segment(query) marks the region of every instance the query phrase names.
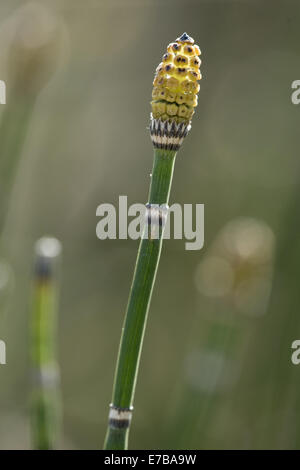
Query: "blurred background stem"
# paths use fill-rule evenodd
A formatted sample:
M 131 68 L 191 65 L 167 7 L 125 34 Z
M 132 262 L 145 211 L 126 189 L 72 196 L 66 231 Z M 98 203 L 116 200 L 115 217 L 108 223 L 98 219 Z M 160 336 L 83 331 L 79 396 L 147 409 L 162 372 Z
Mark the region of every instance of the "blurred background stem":
M 50 238 L 42 238 L 36 243 L 35 260 L 35 268 L 33 294 L 33 300 L 31 320 L 31 353 L 33 388 L 32 386 L 31 420 L 32 445 L 33 449 L 53 449 L 57 441 L 60 419 L 60 409 L 59 368 L 57 360 L 57 299 L 58 295 L 57 272 L 57 261 L 60 255 L 61 247 L 57 239 Z
M 0 125 L 0 234 L 3 229 L 4 220 L 10 195 L 10 191 L 15 178 L 16 170 L 22 154 L 25 141 L 32 118 L 36 101 L 57 68 L 61 46 L 62 32 L 62 25 L 59 19 L 46 8 L 35 2 L 29 2 L 18 10 L 10 20 L 11 36 L 10 42 L 7 52 L 7 94 Z
M 22 152 L 28 129 L 33 114 L 34 106 L 36 100 L 34 95 L 29 94 L 28 96 L 13 96 L 11 102 L 5 106 L 0 125 L 0 140 L 1 144 L 0 165 L 0 177 L 1 181 L 0 190 L 0 233 L 2 232 L 9 198 L 16 171 Z

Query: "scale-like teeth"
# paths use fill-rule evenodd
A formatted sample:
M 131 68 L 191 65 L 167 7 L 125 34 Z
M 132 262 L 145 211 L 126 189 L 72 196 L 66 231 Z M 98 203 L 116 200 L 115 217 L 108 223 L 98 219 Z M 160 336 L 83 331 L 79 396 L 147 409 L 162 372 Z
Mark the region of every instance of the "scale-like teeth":
M 191 124 L 188 122 L 177 122 L 174 120 L 168 120 L 154 119 L 151 114 L 150 131 L 151 137 L 153 144 L 155 148 L 176 151 L 179 149 L 185 137 L 191 128 Z
M 197 95 L 200 89 L 198 82 L 201 78 L 200 67 L 201 61 L 199 57 L 200 50 L 191 37 L 185 33 L 167 47 L 167 51 L 163 56 L 162 61 L 157 68 L 153 84 L 152 100 L 151 104 L 152 108 L 152 115 L 153 119 L 159 119 L 162 121 L 166 121 L 170 120 L 179 123 L 189 123 L 194 113 L 194 109 L 197 105 Z

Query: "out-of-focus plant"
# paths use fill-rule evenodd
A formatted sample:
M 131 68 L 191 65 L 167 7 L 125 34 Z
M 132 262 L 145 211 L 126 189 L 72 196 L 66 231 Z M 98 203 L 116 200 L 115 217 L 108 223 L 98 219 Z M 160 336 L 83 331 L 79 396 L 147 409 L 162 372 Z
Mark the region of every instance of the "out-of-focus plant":
M 199 295 L 201 328 L 194 327 L 194 331 L 200 330 L 187 356 L 185 366 L 187 384 L 182 398 L 184 402 L 180 408 L 185 409 L 185 415 L 178 418 L 178 425 L 182 430 L 181 438 L 195 446 L 192 436 L 200 434 L 203 445 L 218 410 L 218 396 L 224 397 L 225 392 L 232 393 L 238 381 L 252 334 L 257 324 L 267 311 L 270 297 L 273 276 L 274 248 L 275 241 L 273 232 L 265 222 L 251 218 L 239 218 L 231 221 L 223 227 L 207 250 L 196 269 L 194 279 Z
M 18 9 L 8 21 L 7 35 L 9 39 L 9 44 L 7 50 L 7 97 L 0 120 L 0 238 L 2 237 L 8 208 L 9 200 L 17 169 L 34 112 L 35 104 L 40 93 L 44 88 L 57 68 L 64 31 L 62 22 L 50 13 L 48 9 L 36 2 L 32 2 Z M 0 311 L 3 310 L 7 296 L 3 296 L 0 288 Z M 6 260 L 2 263 L 7 264 Z
M 274 236 L 272 231 L 264 222 L 249 218 L 240 218 L 229 222 L 221 231 L 197 268 L 195 275 L 196 286 L 200 293 L 212 298 L 226 300 L 232 304 L 234 310 L 247 315 L 259 315 L 264 313 L 266 309 L 271 287 L 273 265 L 272 261 L 274 250 Z
M 44 7 L 38 3 L 29 3 L 17 10 L 9 22 L 11 38 L 7 53 L 8 54 L 7 65 L 8 70 L 7 77 L 7 102 L 4 106 L 0 124 L 0 140 L 1 144 L 0 161 L 0 232 L 2 231 L 11 187 L 13 183 L 16 168 L 21 155 L 24 143 L 33 114 L 34 106 L 38 95 L 48 82 L 57 68 L 63 36 L 63 26 L 60 20 L 54 16 Z
M 0 260 L 0 311 L 2 315 L 4 311 L 5 313 L 5 309 L 7 306 L 8 300 L 12 292 L 14 285 L 14 278 L 11 266 L 6 262 L 2 260 L 1 262 Z
M 150 129 L 151 137 L 154 147 L 154 163 L 152 172 L 149 199 L 147 206 L 145 230 L 140 243 L 122 334 L 114 382 L 112 402 L 110 407 L 109 424 L 105 442 L 105 449 L 126 449 L 128 444 L 128 433 L 132 415 L 134 394 L 143 340 L 148 312 L 161 252 L 164 227 L 168 211 L 168 203 L 171 187 L 176 154 L 191 126 L 191 120 L 197 101 L 197 94 L 200 88 L 198 81 L 201 77 L 199 69 L 201 61 L 199 57 L 200 53 L 198 46 L 194 45 L 194 40 L 185 33 L 170 45 L 157 69 L 153 84 L 152 103 L 152 111 Z
M 58 300 L 58 263 L 61 253 L 61 244 L 57 239 L 45 237 L 37 241 L 35 248 L 34 276 L 32 310 L 31 317 L 31 343 L 32 385 L 31 408 L 31 425 L 32 445 L 34 449 L 53 449 L 57 443 L 60 424 L 61 409 L 59 380 L 59 366 L 57 360 L 57 334 Z
M 298 417 L 300 410 L 299 388 L 300 384 L 299 366 L 295 366 L 291 360 L 293 341 L 300 338 L 300 327 L 299 306 L 300 302 L 299 285 L 299 267 L 300 245 L 298 228 L 299 224 L 299 204 L 300 186 L 298 182 L 292 192 L 281 221 L 277 236 L 273 286 L 267 315 L 263 319 L 261 327 L 257 334 L 257 346 L 254 351 L 261 358 L 249 371 L 249 380 L 259 380 L 262 384 L 248 413 L 254 414 L 254 410 L 260 409 L 260 418 L 257 422 L 255 445 L 258 447 L 299 449 L 300 443 L 300 423 Z

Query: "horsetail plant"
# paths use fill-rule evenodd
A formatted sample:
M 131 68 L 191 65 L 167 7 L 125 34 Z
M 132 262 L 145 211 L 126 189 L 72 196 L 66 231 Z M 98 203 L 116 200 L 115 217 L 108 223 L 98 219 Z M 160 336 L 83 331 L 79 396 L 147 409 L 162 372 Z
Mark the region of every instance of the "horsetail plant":
M 61 251 L 61 244 L 57 239 L 45 237 L 37 241 L 35 248 L 34 275 L 33 298 L 31 320 L 31 354 L 32 376 L 31 423 L 32 447 L 37 450 L 49 450 L 54 448 L 58 435 L 60 420 L 60 402 L 59 369 L 57 361 L 56 345 L 57 335 L 57 309 L 58 291 L 57 266 Z
M 174 42 L 169 45 L 156 71 L 154 80 L 151 105 L 152 109 L 150 128 L 151 139 L 154 147 L 154 160 L 144 229 L 139 248 L 120 344 L 113 389 L 112 401 L 110 408 L 108 426 L 104 448 L 111 450 L 128 448 L 128 437 L 133 409 L 133 402 L 140 358 L 148 311 L 158 266 L 162 245 L 164 228 L 168 213 L 168 205 L 176 154 L 191 127 L 191 121 L 197 102 L 197 94 L 200 88 L 198 81 L 202 78 L 199 69 L 201 62 L 199 56 L 200 50 L 191 37 L 185 33 Z
M 17 10 L 10 21 L 12 36 L 8 50 L 7 73 L 7 97 L 0 123 L 0 139 L 1 143 L 0 166 L 0 233 L 3 229 L 9 200 L 15 176 L 34 114 L 34 111 L 38 97 L 56 71 L 58 67 L 63 31 L 61 22 L 44 7 L 36 3 L 29 3 Z

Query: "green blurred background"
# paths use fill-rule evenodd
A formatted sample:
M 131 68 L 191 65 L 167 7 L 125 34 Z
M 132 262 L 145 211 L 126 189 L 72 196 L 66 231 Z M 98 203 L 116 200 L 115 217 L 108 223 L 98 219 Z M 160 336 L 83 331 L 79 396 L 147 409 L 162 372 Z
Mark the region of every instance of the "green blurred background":
M 291 82 L 300 78 L 299 53 L 300 4 L 296 1 L 88 0 L 47 0 L 33 4 L 25 1 L 2 0 L 0 6 L 0 79 L 7 82 L 7 105 L 0 105 L 0 163 L 6 159 L 7 169 L 0 172 L 1 197 L 0 336 L 7 344 L 7 365 L 0 366 L 0 448 L 30 448 L 29 417 L 30 373 L 28 328 L 33 247 L 36 240 L 47 233 L 58 237 L 63 245 L 62 281 L 59 318 L 59 350 L 64 411 L 63 435 L 59 447 L 84 449 L 101 448 L 105 434 L 116 356 L 138 242 L 127 240 L 99 241 L 96 236 L 96 206 L 106 202 L 117 204 L 119 195 L 128 195 L 128 203 L 146 202 L 152 161 L 152 148 L 148 130 L 152 82 L 155 69 L 167 45 L 186 30 L 201 47 L 203 78 L 193 128 L 177 158 L 171 202 L 205 204 L 205 247 L 200 251 L 186 251 L 182 240 L 165 241 L 147 328 L 136 395 L 129 447 L 137 449 L 268 448 L 300 448 L 300 368 L 291 363 L 291 343 L 300 337 L 300 258 L 299 227 L 300 180 L 298 146 L 300 109 L 291 103 Z

